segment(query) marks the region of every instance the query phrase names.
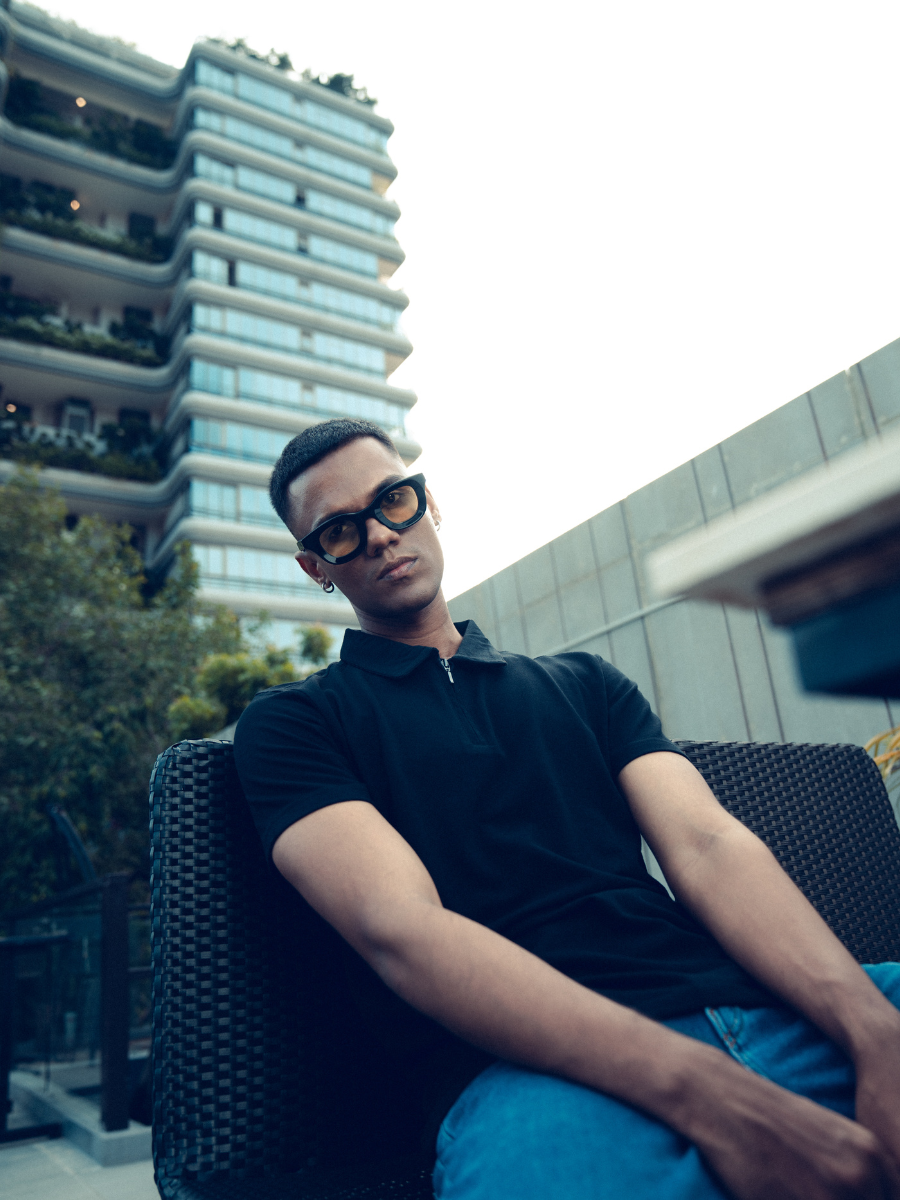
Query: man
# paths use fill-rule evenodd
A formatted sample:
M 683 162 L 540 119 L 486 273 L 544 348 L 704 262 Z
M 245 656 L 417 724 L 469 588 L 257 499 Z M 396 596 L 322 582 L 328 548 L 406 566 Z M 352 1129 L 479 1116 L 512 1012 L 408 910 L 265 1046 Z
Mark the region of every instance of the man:
M 354 607 L 362 631 L 347 632 L 339 663 L 305 681 L 261 692 L 239 721 L 235 748 L 238 770 L 271 861 L 402 1001 L 390 1015 L 391 1036 L 422 1097 L 437 1105 L 437 1200 L 722 1200 L 835 1200 L 846 1197 L 900 1199 L 900 966 L 860 969 L 756 837 L 721 808 L 699 774 L 669 740 L 634 685 L 602 659 L 581 652 L 534 660 L 496 651 L 472 622 L 453 625 L 440 589 L 439 512 L 421 476 L 410 476 L 386 434 L 367 422 L 336 420 L 309 429 L 288 444 L 272 475 L 272 503 L 298 541 L 297 563 L 326 592 L 337 586 Z M 470 536 L 503 547 L 504 530 L 545 498 L 546 481 L 521 505 L 488 509 Z M 678 900 L 674 903 L 642 867 L 640 833 L 652 847 Z M 368 1007 L 376 1025 L 387 1008 L 375 1000 Z

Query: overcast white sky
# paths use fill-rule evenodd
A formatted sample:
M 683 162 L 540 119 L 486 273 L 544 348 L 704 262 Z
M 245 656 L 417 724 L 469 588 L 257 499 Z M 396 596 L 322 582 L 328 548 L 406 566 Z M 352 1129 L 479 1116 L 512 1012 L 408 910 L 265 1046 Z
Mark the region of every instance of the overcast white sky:
M 127 7 L 118 0 L 48 0 L 46 8 L 97 32 L 121 36 L 157 58 L 181 66 L 194 39 L 205 35 L 244 36 L 253 47 L 288 51 L 298 69 L 353 72 L 397 126 L 389 148 L 401 174 L 390 192 L 405 212 L 396 230 L 409 259 L 394 278 L 412 299 L 404 324 L 416 351 L 392 378 L 421 397 L 409 427 L 426 449 L 419 463 L 443 508 L 448 595 L 453 595 L 900 335 L 898 159 L 900 5 L 872 0 L 574 2 L 306 0 L 297 4 L 227 0 L 161 0 Z

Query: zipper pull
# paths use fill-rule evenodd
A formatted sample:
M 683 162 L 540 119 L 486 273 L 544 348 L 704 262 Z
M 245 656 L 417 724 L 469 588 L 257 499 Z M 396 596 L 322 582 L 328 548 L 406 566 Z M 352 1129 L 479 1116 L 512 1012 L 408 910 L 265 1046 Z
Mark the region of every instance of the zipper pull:
M 453 685 L 454 681 L 450 665 L 449 660 L 444 658 L 440 658 L 440 663 L 447 673 L 448 678 L 450 683 Z

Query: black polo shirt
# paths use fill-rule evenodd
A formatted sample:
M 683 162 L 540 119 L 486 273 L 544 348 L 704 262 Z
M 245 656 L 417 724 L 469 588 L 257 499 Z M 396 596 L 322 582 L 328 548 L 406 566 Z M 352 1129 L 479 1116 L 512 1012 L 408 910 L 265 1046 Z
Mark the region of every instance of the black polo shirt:
M 772 1002 L 770 997 L 645 870 L 637 826 L 616 780 L 625 764 L 652 751 L 678 752 L 634 683 L 600 657 L 580 652 L 535 659 L 496 651 L 472 621 L 458 625 L 464 640 L 446 669 L 434 648 L 411 646 L 352 630 L 346 632 L 339 662 L 303 681 L 260 692 L 241 717 L 235 736 L 236 765 L 267 855 L 285 828 L 324 806 L 345 801 L 367 800 L 398 830 L 424 862 L 446 907 L 493 929 L 592 989 L 659 1020 L 721 1004 L 757 1006 Z M 391 996 L 376 997 L 371 977 L 363 1004 L 385 1039 L 422 1071 L 452 1072 L 444 1056 L 440 1069 L 428 1056 L 426 1027 L 448 1046 L 449 1035 Z M 471 1056 L 457 1091 L 489 1060 Z

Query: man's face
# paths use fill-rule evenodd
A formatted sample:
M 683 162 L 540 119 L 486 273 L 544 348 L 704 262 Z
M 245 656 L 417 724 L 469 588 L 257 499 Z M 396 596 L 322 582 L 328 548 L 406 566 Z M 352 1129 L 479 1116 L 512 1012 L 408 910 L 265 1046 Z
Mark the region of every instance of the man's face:
M 329 564 L 314 553 L 300 550 L 295 556 L 302 569 L 320 584 L 330 579 L 356 609 L 377 617 L 391 617 L 418 612 L 434 600 L 440 588 L 444 562 L 434 523 L 439 518 L 433 499 L 427 489 L 428 509 L 420 521 L 406 530 L 392 531 L 372 517 L 367 522 L 367 549 L 345 564 Z M 384 487 L 409 475 L 409 468 L 383 444 L 371 437 L 360 437 L 331 453 L 297 478 L 289 487 L 292 532 L 298 541 L 333 515 L 359 511 L 367 507 Z

